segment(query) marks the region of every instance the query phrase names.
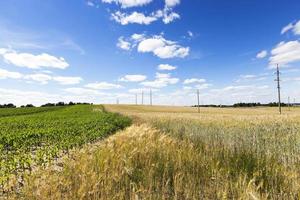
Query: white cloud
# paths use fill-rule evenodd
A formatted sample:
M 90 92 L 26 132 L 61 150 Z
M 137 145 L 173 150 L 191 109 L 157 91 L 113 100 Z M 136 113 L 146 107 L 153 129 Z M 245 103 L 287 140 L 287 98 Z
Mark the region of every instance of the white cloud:
M 80 83 L 83 79 L 80 77 L 76 77 L 58 76 L 54 76 L 54 77 L 44 73 L 27 74 L 22 74 L 18 72 L 13 72 L 3 69 L 0 68 L 0 79 L 8 79 L 6 78 L 15 79 L 22 79 L 24 80 L 38 82 L 42 84 L 46 84 L 50 81 L 55 81 L 62 85 L 69 85 L 76 84 Z
M 168 24 L 174 21 L 175 20 L 180 18 L 180 14 L 173 12 L 171 8 L 166 7 L 162 10 L 158 10 L 154 12 L 149 15 L 148 16 L 143 13 L 134 11 L 130 14 L 128 14 L 124 12 L 117 11 L 117 12 L 111 14 L 111 19 L 122 25 L 135 24 L 148 25 L 160 19 L 166 24 Z
M 54 79 L 53 80 L 57 82 L 62 85 L 72 85 L 80 83 L 83 79 L 80 77 L 72 77 L 60 76 L 56 76 L 52 78 Z
M 172 58 L 176 57 L 183 58 L 189 55 L 189 51 L 190 51 L 189 47 L 183 47 L 175 42 L 174 41 L 166 40 L 163 36 L 159 35 L 158 35 L 142 40 L 138 45 L 138 49 L 137 47 L 138 52 L 145 53 L 149 53 L 151 52 L 158 57 L 163 59 Z
M 19 79 L 23 78 L 23 75 L 22 74 L 18 72 L 14 72 L 8 71 L 4 69 L 1 69 L 0 67 L 0 79 L 8 79 L 6 78 L 13 79 Z
M 190 78 L 192 79 L 188 79 L 184 80 L 183 84 L 187 84 L 200 83 L 204 83 L 207 81 L 204 79 Z
M 189 31 L 187 32 L 189 37 L 193 37 L 194 36 L 193 32 Z
M 171 11 L 173 10 L 167 7 L 165 8 L 163 9 L 165 10 L 161 10 L 157 11 L 157 15 L 158 17 L 162 17 L 163 22 L 166 24 L 168 24 L 172 22 L 177 19 L 180 19 L 180 15 L 178 13 Z
M 143 6 L 148 4 L 152 2 L 152 0 L 102 0 L 102 2 L 107 3 L 115 3 L 121 5 L 122 8 L 127 8 L 132 7 Z
M 72 94 L 79 95 L 97 95 L 102 94 L 98 92 L 98 91 L 90 89 L 75 87 L 77 88 L 70 88 L 62 89 L 65 91 Z
M 178 67 L 167 64 L 161 64 L 158 66 L 158 70 L 164 71 L 162 70 L 170 71 L 174 70 Z
M 133 40 L 137 42 L 139 42 L 145 39 L 145 35 L 143 34 L 136 34 L 136 33 L 132 35 L 131 38 Z
M 256 58 L 260 59 L 265 58 L 268 54 L 269 53 L 265 50 L 264 50 L 260 52 L 256 55 Z
M 125 75 L 125 76 L 119 79 L 119 81 L 128 82 L 139 82 L 143 81 L 147 79 L 147 76 L 143 75 Z
M 135 23 L 137 24 L 141 24 L 148 25 L 157 20 L 158 19 L 155 15 L 145 16 L 143 13 L 133 12 L 129 15 L 125 13 L 120 13 L 122 12 L 118 11 L 114 13 L 113 12 L 111 16 L 113 20 L 114 20 L 122 25 L 126 25 Z
M 292 30 L 295 35 L 300 35 L 300 19 L 299 21 L 295 23 L 291 23 L 286 26 L 282 29 L 281 34 L 283 34 L 291 30 Z
M 177 78 L 172 78 L 170 74 L 156 73 L 156 79 L 153 81 L 147 81 L 140 83 L 143 85 L 147 87 L 155 88 L 159 88 L 166 87 L 166 86 L 175 84 L 179 82 L 179 79 Z
M 130 50 L 131 48 L 131 43 L 127 41 L 124 40 L 124 37 L 119 37 L 118 41 L 117 46 L 118 47 L 124 50 Z
M 86 85 L 85 86 L 85 87 L 97 90 L 104 90 L 117 89 L 122 88 L 122 86 L 117 84 L 115 84 L 104 82 L 97 82 L 95 83 L 90 83 Z
M 272 55 L 269 60 L 270 62 L 270 67 L 274 67 L 277 64 L 284 65 L 295 62 L 300 61 L 300 42 L 297 40 L 294 41 L 284 42 L 279 43 L 271 52 Z
M 34 55 L 29 53 L 19 53 L 13 50 L 5 49 L 0 49 L 0 55 L 2 55 L 5 62 L 21 67 L 25 67 L 33 69 L 38 69 L 42 67 L 54 68 L 63 69 L 67 68 L 69 65 L 65 60 L 64 58 L 60 57 L 59 58 L 48 54 L 44 53 L 38 55 Z
M 300 35 L 300 20 L 295 24 L 294 28 L 293 32 L 294 30 L 294 34 L 299 35 Z
M 129 89 L 128 92 L 131 93 L 140 93 L 144 92 L 144 94 L 149 91 L 149 88 L 136 88 L 134 89 Z M 152 92 L 156 92 L 160 90 L 159 89 L 155 89 L 151 88 Z
M 267 78 L 269 74 L 265 73 L 261 74 L 257 74 L 257 75 L 252 74 L 244 75 L 240 75 L 240 77 L 234 82 L 238 82 L 236 83 L 247 81 L 247 82 L 252 81 L 259 81 L 267 79 Z
M 179 4 L 180 4 L 180 0 L 165 0 L 165 5 L 168 7 L 173 7 Z
M 202 84 L 199 84 L 195 86 L 196 89 L 203 90 L 208 88 L 212 86 L 212 84 L 206 83 Z
M 52 81 L 52 77 L 46 74 L 42 74 L 38 73 L 37 74 L 33 74 L 27 75 L 24 76 L 24 79 L 29 80 L 35 81 L 40 83 L 43 84 L 47 84 L 51 79 Z

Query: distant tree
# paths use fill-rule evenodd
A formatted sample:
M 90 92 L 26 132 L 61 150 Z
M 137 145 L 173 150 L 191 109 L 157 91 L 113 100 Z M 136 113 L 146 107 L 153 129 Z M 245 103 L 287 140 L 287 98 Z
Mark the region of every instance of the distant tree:
M 75 105 L 77 105 L 71 101 L 70 101 L 68 105 L 70 106 Z
M 0 108 L 16 108 L 16 106 L 14 104 L 10 103 L 8 104 L 6 104 L 0 105 Z
M 53 103 L 47 103 L 45 104 L 40 106 L 43 107 L 52 107 L 56 105 Z
M 65 103 L 63 102 L 58 102 L 58 104 L 57 102 L 55 106 L 65 106 Z
M 35 107 L 35 106 L 31 104 L 27 104 L 26 107 Z

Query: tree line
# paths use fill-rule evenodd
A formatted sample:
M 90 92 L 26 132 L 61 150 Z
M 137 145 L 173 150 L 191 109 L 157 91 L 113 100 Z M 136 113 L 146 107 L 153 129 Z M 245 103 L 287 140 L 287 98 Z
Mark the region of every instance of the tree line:
M 278 103 L 276 102 L 265 103 L 265 104 L 257 102 L 250 103 L 246 103 L 240 102 L 241 103 L 236 103 L 232 105 L 220 105 L 222 104 L 218 105 L 212 104 L 204 105 L 200 105 L 200 107 L 277 107 L 278 105 Z M 299 104 L 298 103 L 292 104 L 281 103 L 282 108 L 283 107 L 292 106 L 299 106 Z M 193 105 L 195 106 L 191 106 L 194 107 L 198 107 L 198 105 Z
M 72 102 L 67 103 L 63 102 L 53 103 L 47 103 L 40 106 L 41 107 L 49 107 L 60 106 L 64 106 L 81 105 L 92 105 L 92 103 L 88 103 L 82 102 L 84 103 L 79 102 L 75 103 L 71 101 Z M 11 103 L 7 103 L 9 104 L 3 104 L 1 105 L 0 103 L 0 108 L 17 108 L 17 106 Z M 37 107 L 32 104 L 28 104 L 24 105 L 19 106 L 22 108 Z

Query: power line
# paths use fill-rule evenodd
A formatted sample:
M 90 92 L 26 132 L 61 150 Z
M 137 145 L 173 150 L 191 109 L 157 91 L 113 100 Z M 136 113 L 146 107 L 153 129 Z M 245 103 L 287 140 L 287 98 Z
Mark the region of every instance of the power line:
M 152 89 L 150 89 L 150 104 L 152 107 Z
M 198 108 L 197 106 L 198 110 L 198 113 L 200 113 L 200 103 L 199 92 L 200 94 L 199 89 L 197 89 L 197 98 Z
M 279 66 L 277 63 L 277 69 L 276 71 L 277 79 L 274 80 L 277 82 L 278 96 L 278 103 L 279 111 L 280 115 L 282 113 L 281 106 L 281 99 L 280 88 L 281 90 L 280 85 L 280 75 Z

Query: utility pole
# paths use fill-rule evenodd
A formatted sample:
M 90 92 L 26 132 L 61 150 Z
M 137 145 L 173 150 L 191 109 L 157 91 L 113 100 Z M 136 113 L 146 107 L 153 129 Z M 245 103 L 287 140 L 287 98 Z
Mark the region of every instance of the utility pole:
M 280 85 L 280 75 L 279 66 L 277 63 L 277 69 L 276 71 L 277 79 L 274 80 L 277 82 L 278 96 L 278 103 L 279 111 L 280 115 L 282 113 L 281 106 L 281 99 L 280 88 L 281 90 Z
M 199 114 L 200 112 L 200 103 L 199 92 L 200 94 L 199 89 L 197 89 L 197 99 L 198 107 L 197 105 L 198 111 Z
M 116 99 L 116 103 L 118 106 L 119 102 L 119 98 Z
M 288 109 L 290 112 L 290 97 L 288 97 Z
M 135 104 L 138 105 L 138 101 L 137 98 L 138 100 L 138 95 L 136 93 L 135 95 Z
M 150 89 L 150 106 L 152 106 L 152 89 Z
M 142 91 L 142 106 L 144 103 L 144 91 Z

